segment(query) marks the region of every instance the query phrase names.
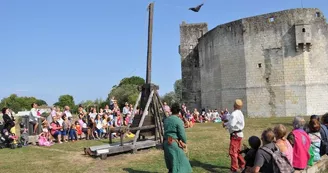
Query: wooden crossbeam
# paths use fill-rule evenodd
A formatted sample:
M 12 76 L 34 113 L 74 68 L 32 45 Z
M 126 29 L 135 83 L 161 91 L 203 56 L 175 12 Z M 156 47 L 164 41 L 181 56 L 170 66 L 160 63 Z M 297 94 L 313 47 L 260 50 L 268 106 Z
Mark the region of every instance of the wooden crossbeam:
M 148 114 L 149 106 L 151 102 L 154 95 L 154 90 L 152 90 L 150 94 L 145 108 L 140 121 L 138 127 L 141 127 L 143 125 L 146 115 Z M 138 138 L 139 138 L 140 131 L 139 129 L 136 133 L 136 134 L 133 141 L 133 145 L 135 146 Z
M 136 109 L 139 104 L 140 100 L 141 100 L 142 92 L 140 92 L 135 105 L 134 106 L 133 112 L 132 113 L 131 118 L 133 121 L 133 117 L 134 119 Z M 129 124 L 128 126 L 129 128 L 131 124 Z

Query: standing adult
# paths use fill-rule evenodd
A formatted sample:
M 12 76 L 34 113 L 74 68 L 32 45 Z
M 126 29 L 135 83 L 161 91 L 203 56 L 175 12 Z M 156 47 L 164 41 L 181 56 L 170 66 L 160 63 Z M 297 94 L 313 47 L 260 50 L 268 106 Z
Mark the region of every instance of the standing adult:
M 15 127 L 14 117 L 10 115 L 10 111 L 8 107 L 7 109 L 6 107 L 2 109 L 3 118 L 4 124 L 4 129 L 7 129 L 8 132 L 11 132 L 11 130 L 14 126 Z
M 31 106 L 32 107 L 30 111 L 29 122 L 29 123 L 33 125 L 33 132 L 35 135 L 39 124 L 38 123 L 38 118 L 40 118 L 39 111 L 37 109 L 38 105 L 36 103 L 32 103 Z
M 164 155 L 166 166 L 169 171 L 169 173 L 188 173 L 192 172 L 192 169 L 189 161 L 185 154 L 183 149 L 179 147 L 178 143 L 183 142 L 185 145 L 187 141 L 183 122 L 179 117 L 178 118 L 180 109 L 178 104 L 174 103 L 176 104 L 173 104 L 171 109 L 172 115 L 165 119 L 164 124 Z
M 111 97 L 109 105 L 111 107 L 109 107 L 112 111 L 114 108 L 114 104 L 116 101 L 114 96 L 112 97 Z
M 50 114 L 48 115 L 46 119 L 48 123 L 48 126 L 51 127 L 50 125 L 53 119 L 54 116 L 55 118 L 56 114 L 56 107 L 54 106 L 50 108 L 51 110 Z
M 287 139 L 293 147 L 293 162 L 292 164 L 295 170 L 302 170 L 306 169 L 310 156 L 309 151 L 311 143 L 310 137 L 308 135 L 304 130 L 305 121 L 304 118 L 300 117 L 295 117 L 293 121 L 293 126 L 294 128 L 287 137 Z
M 127 115 L 130 111 L 129 105 L 126 101 L 124 108 L 123 106 L 123 113 L 122 111 L 123 115 L 124 120 L 125 119 Z
M 244 169 L 245 165 L 245 161 L 243 157 L 240 153 L 241 146 L 243 135 L 243 130 L 245 125 L 244 116 L 241 110 L 243 105 L 242 100 L 238 99 L 236 99 L 234 105 L 234 110 L 229 117 L 229 118 L 228 122 L 223 124 L 224 127 L 227 128 L 230 134 L 230 141 L 229 154 L 231 158 L 231 171 L 234 172 L 238 171 L 238 169 Z
M 70 107 L 69 106 L 65 106 L 64 108 L 64 112 L 66 115 L 69 121 L 71 121 L 72 117 L 72 115 L 70 111 Z
M 162 103 L 164 104 L 163 107 L 164 111 L 167 116 L 170 114 L 171 110 L 169 106 L 168 106 L 166 102 Z

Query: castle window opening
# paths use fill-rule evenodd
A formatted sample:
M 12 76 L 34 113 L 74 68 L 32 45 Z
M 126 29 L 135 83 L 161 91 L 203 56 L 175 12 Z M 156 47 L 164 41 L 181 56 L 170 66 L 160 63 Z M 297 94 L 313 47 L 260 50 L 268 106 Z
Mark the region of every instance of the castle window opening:
M 316 17 L 320 17 L 320 12 L 316 12 Z
M 261 68 L 262 66 L 262 64 L 260 63 L 258 63 L 258 68 Z
M 304 28 L 303 27 L 302 32 L 306 32 L 306 29 Z
M 270 17 L 269 20 L 269 22 L 274 22 L 275 18 L 274 17 Z
M 191 46 L 190 44 L 189 50 L 192 50 L 193 48 L 192 44 Z
M 202 37 L 203 35 L 203 30 L 200 30 L 200 34 L 199 37 Z

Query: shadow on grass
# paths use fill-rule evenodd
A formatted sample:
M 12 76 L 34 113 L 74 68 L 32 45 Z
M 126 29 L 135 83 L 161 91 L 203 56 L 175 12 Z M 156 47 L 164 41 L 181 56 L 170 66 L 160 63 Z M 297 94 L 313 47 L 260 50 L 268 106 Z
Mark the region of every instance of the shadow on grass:
M 193 160 L 191 161 L 190 162 L 191 166 L 194 167 L 200 167 L 210 172 L 218 172 L 217 168 L 218 169 L 222 170 L 220 171 L 225 170 L 230 170 L 230 168 L 225 166 L 218 166 L 205 163 L 203 163 L 197 160 Z
M 135 170 L 131 168 L 124 168 L 123 170 L 128 172 L 129 173 L 157 173 L 155 172 L 143 171 L 139 170 Z

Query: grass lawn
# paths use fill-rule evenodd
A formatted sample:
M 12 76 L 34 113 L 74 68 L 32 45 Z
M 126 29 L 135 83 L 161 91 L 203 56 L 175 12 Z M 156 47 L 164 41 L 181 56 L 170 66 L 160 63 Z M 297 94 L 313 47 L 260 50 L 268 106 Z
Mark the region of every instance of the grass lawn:
M 123 154 L 109 157 L 105 160 L 95 159 L 84 155 L 83 148 L 101 144 L 108 141 L 80 141 L 73 143 L 56 144 L 50 147 L 45 147 L 31 146 L 13 150 L 9 149 L 4 149 L 0 150 L 0 168 L 1 172 L 12 173 L 21 172 L 19 173 L 29 172 L 33 173 L 62 172 L 79 172 L 94 173 L 111 172 L 116 173 L 125 172 L 134 173 L 167 172 L 164 161 L 162 150 L 152 149 L 141 151 L 136 154 Z M 229 135 L 227 131 L 223 129 L 221 123 L 208 123 L 204 124 L 196 124 L 192 129 L 186 129 L 190 161 L 194 171 L 199 173 L 208 172 L 218 172 L 222 173 L 229 172 L 230 159 L 228 155 L 229 139 Z M 244 132 L 245 136 L 243 143 L 247 144 L 247 138 L 252 135 L 260 135 L 263 129 L 274 126 L 280 123 L 286 125 L 290 131 L 291 127 L 292 118 L 263 118 L 261 119 L 246 119 L 246 126 Z

